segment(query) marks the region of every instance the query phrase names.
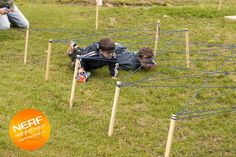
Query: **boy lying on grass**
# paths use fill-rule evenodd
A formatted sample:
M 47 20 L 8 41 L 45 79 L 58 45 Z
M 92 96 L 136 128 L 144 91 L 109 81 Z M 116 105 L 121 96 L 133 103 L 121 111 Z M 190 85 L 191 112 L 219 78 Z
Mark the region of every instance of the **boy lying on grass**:
M 145 69 L 150 69 L 154 68 L 157 64 L 153 61 L 154 55 L 154 54 L 151 48 L 145 47 L 141 48 L 137 53 L 129 51 L 126 47 L 122 46 L 121 44 L 112 42 L 112 40 L 108 38 L 105 38 L 100 40 L 100 41 L 96 43 L 96 42 L 89 46 L 84 49 L 77 47 L 79 46 L 75 43 L 71 43 L 69 48 L 67 52 L 69 56 L 70 58 L 71 56 L 71 63 L 74 68 L 76 57 L 77 55 L 81 55 L 82 59 L 81 62 L 81 67 L 79 70 L 80 74 L 86 72 L 84 71 L 95 69 L 101 67 L 105 65 L 109 65 L 110 74 L 115 78 L 116 78 L 118 73 L 118 69 L 117 68 L 124 70 L 128 70 Z M 101 57 L 107 59 L 105 60 L 101 60 Z M 95 55 L 94 59 L 90 56 L 92 56 Z M 99 56 L 100 53 L 100 58 Z
M 118 65 L 117 61 L 114 56 L 115 44 L 110 38 L 104 38 L 99 41 L 100 42 L 95 42 L 85 48 L 80 48 L 74 43 L 71 44 L 67 52 L 68 55 L 71 59 L 71 63 L 74 67 L 77 56 L 78 54 L 80 57 L 80 62 L 81 66 L 79 69 L 79 73 L 77 78 L 78 82 L 86 82 L 86 81 L 90 74 L 89 71 L 108 65 L 110 74 L 112 78 L 116 79 L 118 74 Z
M 152 50 L 148 47 L 142 47 L 138 52 L 134 52 L 130 51 L 125 47 L 117 43 L 116 46 L 115 52 L 116 56 L 115 57 L 117 60 L 119 64 L 119 69 L 126 70 L 135 70 L 141 68 L 139 69 L 144 69 L 148 70 L 149 69 L 153 69 L 156 65 L 157 64 L 153 61 L 154 57 L 154 54 Z

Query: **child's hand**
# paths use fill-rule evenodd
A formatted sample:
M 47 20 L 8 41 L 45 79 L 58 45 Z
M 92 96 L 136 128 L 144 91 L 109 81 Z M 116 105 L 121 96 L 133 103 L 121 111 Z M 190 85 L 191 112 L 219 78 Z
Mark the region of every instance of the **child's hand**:
M 1 8 L 0 11 L 0 15 L 5 15 L 9 13 L 10 11 L 10 9 L 5 8 Z
M 82 66 L 80 69 L 79 67 L 78 73 L 82 73 L 85 72 L 84 68 Z

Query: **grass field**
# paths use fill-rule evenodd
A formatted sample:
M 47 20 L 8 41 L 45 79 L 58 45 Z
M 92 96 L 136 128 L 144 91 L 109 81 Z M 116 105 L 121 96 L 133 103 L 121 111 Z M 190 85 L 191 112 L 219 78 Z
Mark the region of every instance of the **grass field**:
M 122 88 L 113 137 L 108 138 L 107 134 L 116 82 L 110 78 L 106 67 L 93 72 L 89 82 L 77 86 L 76 97 L 73 109 L 68 108 L 71 84 L 73 72 L 69 67 L 69 60 L 65 54 L 67 43 L 53 43 L 50 71 L 50 77 L 48 82 L 44 81 L 46 58 L 47 43 L 49 39 L 58 40 L 77 40 L 82 47 L 107 36 L 111 37 L 116 41 L 128 46 L 132 51 L 144 46 L 154 47 L 154 42 L 157 18 L 161 20 L 161 36 L 158 49 L 159 54 L 157 58 L 158 68 L 151 71 L 140 71 L 131 76 L 131 72 L 120 71 L 120 81 L 130 82 L 162 73 L 155 78 L 157 80 L 139 84 L 145 86 L 153 86 L 168 85 L 172 86 L 191 85 L 201 86 L 210 76 L 206 75 L 200 77 L 166 80 L 158 80 L 159 79 L 202 74 L 202 71 L 236 71 L 236 61 L 224 62 L 225 58 L 230 56 L 235 60 L 235 49 L 225 51 L 214 44 L 235 45 L 236 41 L 236 22 L 226 21 L 222 18 L 226 15 L 236 15 L 236 5 L 224 5 L 219 12 L 217 3 L 211 4 L 198 5 L 180 6 L 120 7 L 100 7 L 99 30 L 95 32 L 95 7 L 91 5 L 87 6 L 40 3 L 25 3 L 17 1 L 21 9 L 30 22 L 32 28 L 62 29 L 51 31 L 44 30 L 38 31 L 30 30 L 29 51 L 27 66 L 23 64 L 25 30 L 15 29 L 0 32 L 0 150 L 0 157 L 52 157 L 61 156 L 66 157 L 89 156 L 133 156 L 138 157 L 163 156 L 166 143 L 170 116 L 180 111 L 196 92 L 198 88 L 160 88 L 128 87 Z M 177 121 L 171 156 L 182 157 L 234 157 L 236 153 L 236 113 L 225 113 L 216 115 Z M 19 111 L 28 108 L 40 109 L 47 116 L 51 124 L 51 134 L 49 142 L 42 148 L 34 152 L 24 151 L 16 147 L 11 140 L 8 133 L 8 128 L 12 117 Z M 236 106 L 236 93 L 234 89 L 207 88 L 202 90 L 187 107 L 187 111 L 211 110 L 224 107 Z M 205 43 L 209 45 L 200 45 L 194 44 L 190 46 L 191 58 L 191 70 L 183 70 L 171 67 L 186 68 L 185 59 L 185 37 L 183 32 L 175 33 L 168 33 L 169 30 L 182 30 L 186 28 L 190 29 L 190 43 Z M 235 72 L 228 75 L 217 73 L 208 82 L 207 86 L 235 86 L 236 79 Z M 202 105 L 206 101 L 217 96 L 221 96 L 206 105 Z M 199 52 L 197 50 L 210 48 L 218 50 Z M 227 4 L 234 4 L 234 1 L 227 1 Z
M 219 4 L 220 2 L 220 0 L 103 0 L 103 4 L 107 4 L 113 6 L 123 6 L 127 5 L 132 6 L 143 5 L 141 6 L 153 5 L 174 6 L 193 5 L 210 5 L 215 6 Z M 80 4 L 93 5 L 95 4 L 95 0 L 46 0 L 25 0 L 27 1 L 17 0 L 20 2 L 24 2 L 43 3 L 48 3 L 67 4 Z M 232 5 L 236 3 L 235 1 L 231 0 L 223 0 L 225 1 L 221 1 L 222 6 Z

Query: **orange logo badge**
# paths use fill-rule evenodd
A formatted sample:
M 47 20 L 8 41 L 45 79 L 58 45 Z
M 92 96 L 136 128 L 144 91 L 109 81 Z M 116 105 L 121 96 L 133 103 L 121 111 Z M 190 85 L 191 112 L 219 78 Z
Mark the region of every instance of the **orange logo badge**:
M 9 129 L 9 133 L 11 138 L 16 145 L 25 150 L 36 150 L 45 145 L 45 144 L 48 140 L 50 135 L 50 126 L 49 122 L 44 114 L 40 111 L 32 109 L 28 109 L 19 112 L 14 116 L 10 124 Z

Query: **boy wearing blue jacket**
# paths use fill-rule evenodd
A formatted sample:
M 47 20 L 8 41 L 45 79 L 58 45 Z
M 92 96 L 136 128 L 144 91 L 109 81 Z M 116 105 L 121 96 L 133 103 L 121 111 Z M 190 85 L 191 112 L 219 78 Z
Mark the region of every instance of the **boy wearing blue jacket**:
M 151 69 L 155 67 L 156 65 L 157 64 L 153 61 L 154 57 L 154 55 L 153 50 L 147 47 L 142 47 L 138 52 L 134 52 L 130 51 L 125 47 L 117 43 L 116 46 L 115 52 L 116 56 L 115 58 L 116 58 L 119 64 L 119 69 L 126 70 L 135 70 L 139 68 L 146 69 Z

